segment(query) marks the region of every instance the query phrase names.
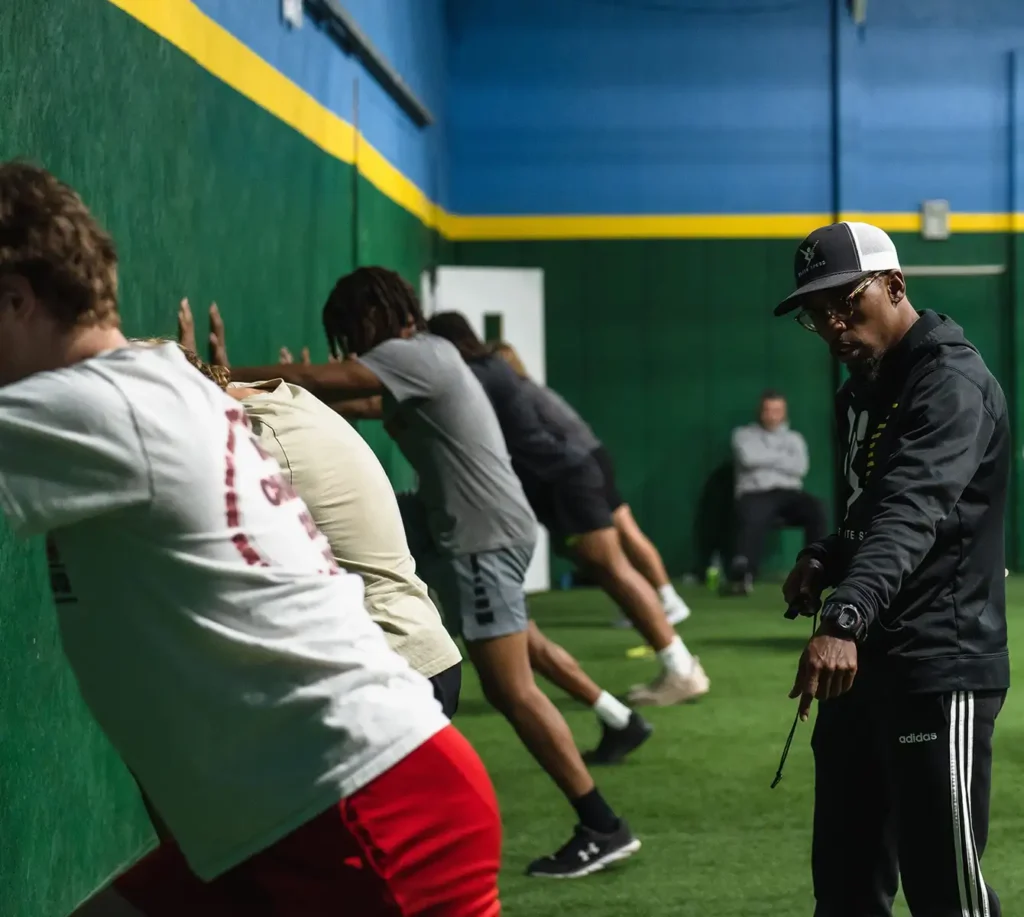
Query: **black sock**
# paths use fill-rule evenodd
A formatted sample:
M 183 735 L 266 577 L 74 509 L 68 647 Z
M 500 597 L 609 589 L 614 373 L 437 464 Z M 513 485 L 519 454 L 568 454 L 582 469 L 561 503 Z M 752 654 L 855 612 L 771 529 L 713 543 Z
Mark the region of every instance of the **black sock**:
M 583 796 L 571 801 L 582 825 L 601 834 L 611 834 L 619 827 L 619 819 L 600 793 L 596 787 Z

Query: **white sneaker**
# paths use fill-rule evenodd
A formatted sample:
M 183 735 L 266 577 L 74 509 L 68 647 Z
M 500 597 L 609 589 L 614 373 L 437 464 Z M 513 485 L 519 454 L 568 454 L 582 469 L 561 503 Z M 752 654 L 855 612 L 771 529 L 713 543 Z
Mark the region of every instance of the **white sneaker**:
M 691 615 L 691 610 L 687 604 L 681 598 L 677 603 L 673 602 L 671 606 L 666 606 L 665 610 L 669 624 L 674 627 L 686 621 Z
M 693 668 L 689 675 L 683 676 L 672 672 L 664 671 L 660 674 L 648 685 L 636 685 L 630 691 L 627 700 L 633 706 L 667 706 L 692 701 L 708 693 L 710 688 L 710 680 L 701 666 L 698 657 L 694 657 Z

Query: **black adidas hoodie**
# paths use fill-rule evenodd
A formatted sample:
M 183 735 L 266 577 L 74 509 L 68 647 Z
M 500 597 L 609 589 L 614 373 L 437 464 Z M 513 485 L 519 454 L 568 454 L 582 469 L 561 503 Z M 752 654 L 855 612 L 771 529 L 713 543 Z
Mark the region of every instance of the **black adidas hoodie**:
M 839 531 L 805 550 L 824 561 L 829 585 L 837 586 L 831 600 L 857 606 L 867 617 L 870 626 L 860 652 L 858 682 L 882 691 L 929 692 L 1006 689 L 1010 683 L 1005 607 L 1004 516 L 1012 448 L 1005 398 L 1000 387 L 958 325 L 946 317 L 925 310 L 900 343 L 884 357 L 875 381 L 852 377 L 838 392 L 836 402 L 847 513 Z

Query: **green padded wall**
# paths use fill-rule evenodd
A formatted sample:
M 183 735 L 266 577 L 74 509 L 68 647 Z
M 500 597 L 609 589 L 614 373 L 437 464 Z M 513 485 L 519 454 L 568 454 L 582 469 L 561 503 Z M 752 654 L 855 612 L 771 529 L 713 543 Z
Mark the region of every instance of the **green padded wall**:
M 459 242 L 448 251 L 455 264 L 541 267 L 545 271 L 548 380 L 582 411 L 611 449 L 619 470 L 620 486 L 641 523 L 659 547 L 672 574 L 702 570 L 711 549 L 728 538 L 722 510 L 728 507 L 729 436 L 733 426 L 751 420 L 761 390 L 779 388 L 789 399 L 792 425 L 806 436 L 812 460 L 807 489 L 830 502 L 834 493 L 833 368 L 824 347 L 790 320 L 772 317 L 773 304 L 790 289 L 794 240 Z M 962 324 L 1012 396 L 1011 315 L 1008 275 L 973 277 L 915 277 L 908 280 L 911 299 L 918 307 L 947 312 Z M 1007 264 L 1010 243 L 1004 234 L 957 235 L 948 242 L 925 242 L 912 235 L 894 236 L 906 265 Z
M 335 278 L 353 266 L 355 230 L 360 261 L 389 263 L 416 284 L 437 243 L 431 230 L 359 179 L 359 226 L 353 227 L 353 172 L 207 73 L 173 47 L 104 0 L 6 0 L 0 6 L 0 160 L 20 155 L 40 162 L 74 185 L 115 237 L 121 254 L 122 308 L 126 332 L 133 335 L 174 334 L 176 301 L 188 295 L 200 317 L 200 339 L 205 338 L 205 304 L 216 299 L 226 317 L 232 358 L 239 363 L 272 361 L 279 346 L 311 344 L 315 359 L 326 355 L 318 312 Z M 61 917 L 152 842 L 151 832 L 130 779 L 84 709 L 60 652 L 39 543 L 18 544 L 0 527 L 0 578 L 5 596 L 0 622 L 0 909 L 2 917 Z M 363 430 L 399 488 L 412 483 L 410 471 L 377 424 Z

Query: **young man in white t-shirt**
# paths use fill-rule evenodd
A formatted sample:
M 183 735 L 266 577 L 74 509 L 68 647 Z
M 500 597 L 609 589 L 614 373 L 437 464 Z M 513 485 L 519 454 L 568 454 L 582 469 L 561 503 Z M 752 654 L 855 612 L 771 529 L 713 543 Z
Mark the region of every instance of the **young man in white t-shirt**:
M 230 383 L 230 371 L 224 366 L 209 366 L 197 355 L 193 317 L 187 300 L 183 300 L 178 312 L 179 342 L 188 361 L 201 373 L 219 385 L 243 405 L 262 447 L 280 464 L 284 476 L 308 508 L 316 526 L 326 536 L 338 566 L 363 577 L 365 605 L 371 618 L 382 628 L 389 645 L 432 684 L 435 696 L 450 719 L 457 712 L 462 680 L 462 657 L 418 573 L 408 544 L 394 490 L 379 460 L 364 439 L 349 422 L 306 390 L 277 378 L 257 383 Z
M 339 569 L 308 511 L 252 434 L 243 408 L 189 366 L 175 344 L 130 347 L 118 327 L 116 253 L 76 193 L 40 168 L 13 162 L 0 166 L 0 505 L 17 534 L 50 534 L 52 580 L 64 649 L 90 710 L 137 779 L 174 844 L 165 843 L 122 893 L 148 914 L 252 913 L 251 904 L 274 917 L 317 917 L 339 913 L 492 917 L 500 912 L 495 881 L 500 857 L 500 823 L 493 790 L 477 755 L 442 714 L 428 683 L 393 652 L 363 607 L 362 580 Z

